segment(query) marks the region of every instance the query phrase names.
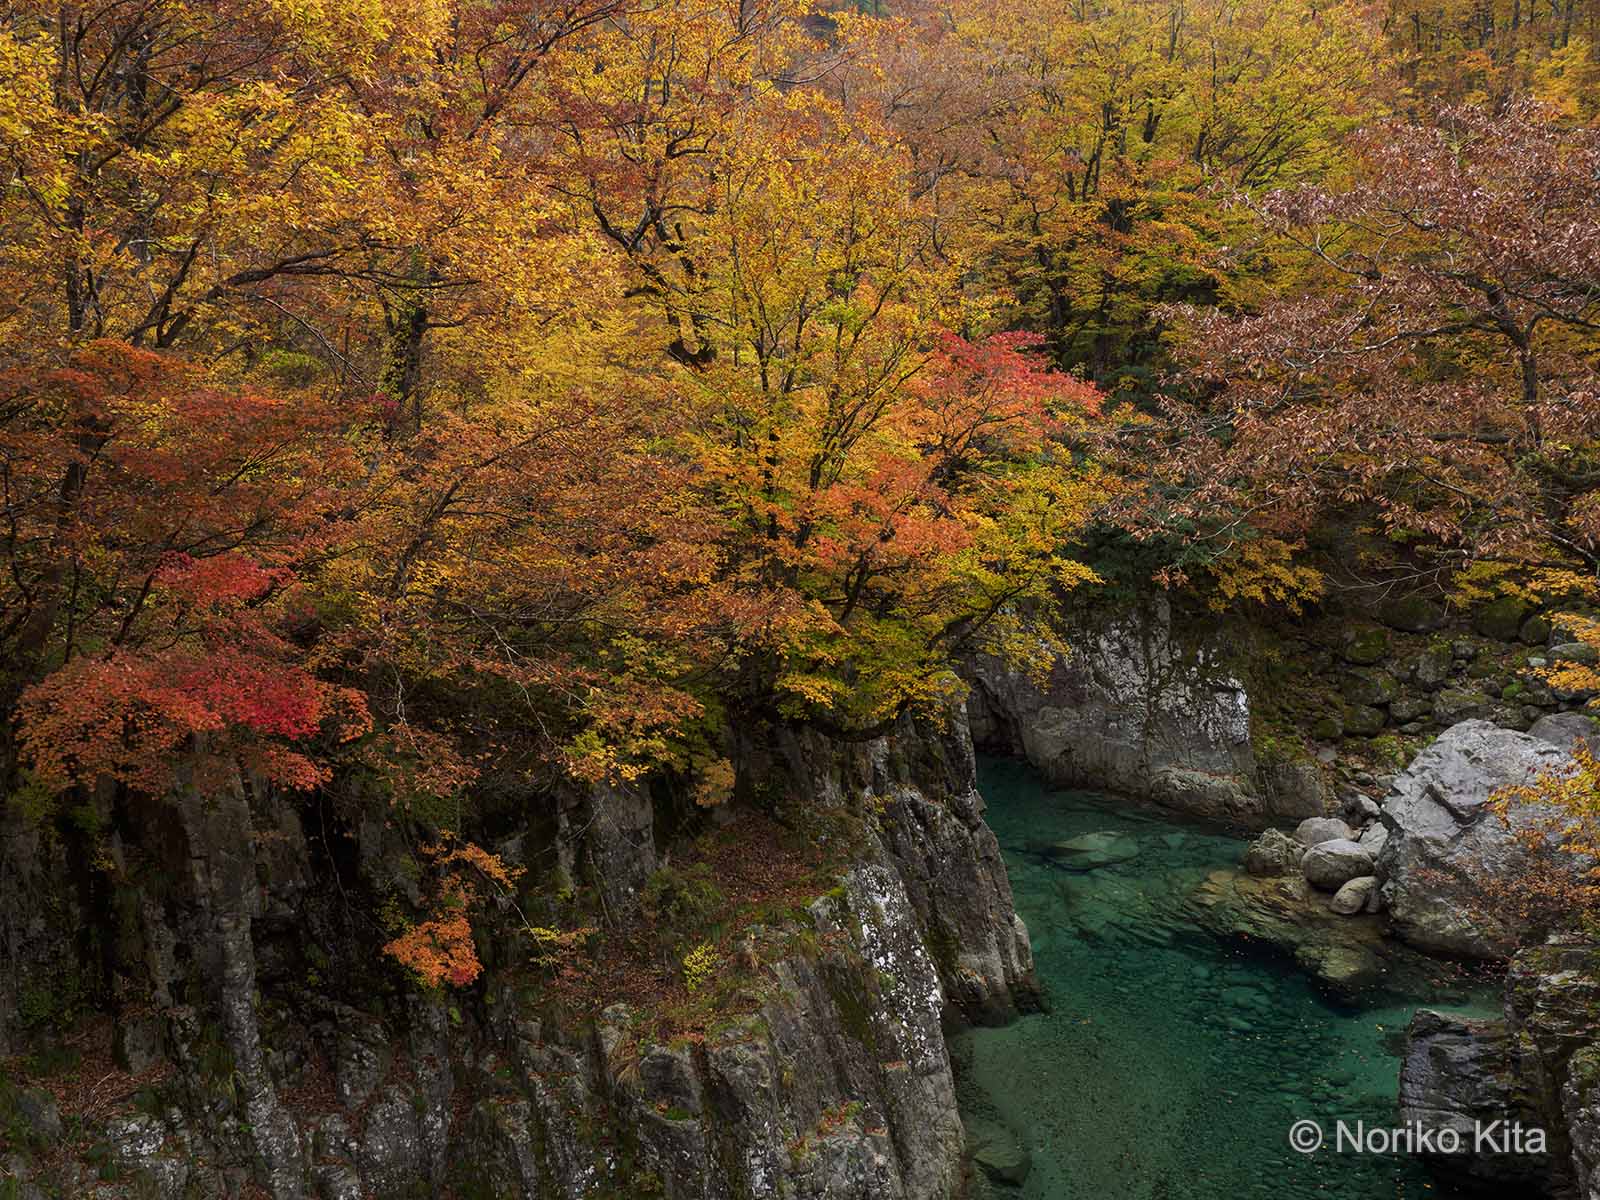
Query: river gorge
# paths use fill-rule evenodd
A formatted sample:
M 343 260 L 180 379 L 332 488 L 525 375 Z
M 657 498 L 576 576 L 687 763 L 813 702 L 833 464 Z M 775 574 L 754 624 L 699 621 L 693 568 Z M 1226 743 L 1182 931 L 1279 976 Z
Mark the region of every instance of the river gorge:
M 1336 1152 L 1337 1121 L 1387 1129 L 1400 1125 L 1397 1092 L 1406 1028 L 1419 1004 L 1484 1017 L 1497 1008 L 1497 987 L 1440 963 L 1434 977 L 1418 971 L 1341 1001 L 1331 999 L 1283 953 L 1219 938 L 1199 924 L 1190 896 L 1212 871 L 1237 868 L 1247 840 L 1104 795 L 1050 789 L 1025 763 L 981 760 L 979 782 L 1008 867 L 1017 907 L 1032 935 L 1036 969 L 1053 1002 L 1051 1010 L 1005 1027 L 964 1032 L 952 1045 L 964 1115 L 981 1163 L 999 1175 L 1023 1176 L 1020 1187 L 992 1183 L 993 1195 L 1042 1200 L 1111 1195 L 1126 1200 L 1266 1200 L 1287 1195 L 1352 1200 L 1443 1195 L 1414 1155 Z M 1317 1120 L 1329 1143 L 1313 1155 L 1289 1147 L 1289 1129 L 1298 1120 Z

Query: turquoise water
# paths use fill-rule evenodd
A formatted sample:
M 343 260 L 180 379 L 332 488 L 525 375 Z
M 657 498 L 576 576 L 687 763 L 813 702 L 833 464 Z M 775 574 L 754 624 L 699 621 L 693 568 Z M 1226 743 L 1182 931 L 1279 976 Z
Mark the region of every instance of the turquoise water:
M 1290 961 L 1247 952 L 1194 926 L 1183 901 L 1210 870 L 1238 867 L 1244 840 L 1117 806 L 1103 796 L 1049 790 L 1025 765 L 986 760 L 979 779 L 1053 1010 L 1000 1029 L 963 1033 L 953 1043 L 964 1115 L 972 1129 L 1008 1128 L 1032 1154 L 1032 1168 L 1021 1187 L 978 1182 L 993 1196 L 1032 1200 L 1261 1200 L 1412 1198 L 1446 1195 L 1412 1159 L 1333 1151 L 1335 1121 L 1394 1127 L 1401 1035 L 1417 1005 L 1489 1012 L 1493 993 L 1458 982 L 1411 986 L 1410 996 L 1376 995 L 1355 1009 L 1330 1003 Z M 1096 832 L 1116 832 L 1118 852 L 1135 856 L 1089 871 L 1067 871 L 1040 850 L 1044 845 Z M 1303 1118 L 1321 1122 L 1331 1145 L 1309 1156 L 1289 1149 L 1288 1129 Z

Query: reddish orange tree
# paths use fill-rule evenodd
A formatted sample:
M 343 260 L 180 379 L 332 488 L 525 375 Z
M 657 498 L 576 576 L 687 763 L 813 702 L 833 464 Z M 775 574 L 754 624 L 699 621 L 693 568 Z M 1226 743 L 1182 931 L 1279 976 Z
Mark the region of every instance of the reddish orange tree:
M 104 776 L 150 792 L 164 789 L 185 750 L 203 747 L 198 761 L 210 770 L 243 766 L 276 781 L 305 787 L 326 777 L 307 744 L 350 737 L 366 728 L 361 695 L 315 677 L 293 635 L 308 602 L 297 571 L 330 543 L 328 511 L 352 462 L 331 435 L 326 414 L 303 398 L 218 389 L 177 359 L 103 340 L 84 345 L 58 370 L 12 372 L 6 379 L 0 457 L 7 495 L 5 640 L 11 703 L 20 715 L 24 750 L 41 784 L 53 788 Z

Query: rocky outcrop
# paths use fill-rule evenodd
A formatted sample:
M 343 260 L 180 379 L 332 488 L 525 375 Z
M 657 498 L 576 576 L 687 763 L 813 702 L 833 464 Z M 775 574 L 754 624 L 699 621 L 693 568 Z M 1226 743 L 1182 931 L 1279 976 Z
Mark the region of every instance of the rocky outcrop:
M 1525 919 L 1494 903 L 1497 883 L 1529 868 L 1531 856 L 1540 855 L 1577 876 L 1586 864 L 1558 851 L 1548 840 L 1524 835 L 1538 832 L 1551 814 L 1541 806 L 1513 805 L 1504 821 L 1490 809 L 1490 798 L 1498 789 L 1532 782 L 1541 772 L 1565 768 L 1571 757 L 1551 743 L 1477 719 L 1452 726 L 1410 764 L 1383 803 L 1381 821 L 1388 834 L 1377 860 L 1383 900 L 1398 934 L 1415 947 L 1433 953 L 1473 958 L 1501 958 L 1535 931 Z
M 636 905 L 641 891 L 658 864 L 654 835 L 653 805 L 649 792 L 641 787 L 598 784 L 566 798 L 558 813 L 557 853 L 570 878 L 585 880 L 599 891 L 611 913 L 629 913 Z
M 904 882 L 920 933 L 932 953 L 949 1003 L 948 1021 L 996 1025 L 1039 1006 L 1040 998 L 1027 930 L 1014 908 L 1010 885 L 997 840 L 983 819 L 985 803 L 977 787 L 976 762 L 965 709 L 956 705 L 943 728 L 909 721 L 898 734 L 852 746 L 802 733 L 778 740 L 792 777 L 803 781 L 806 792 L 828 803 L 861 804 L 873 801 L 878 813 L 873 832 L 877 856 Z
M 1422 1155 L 1437 1176 L 1467 1190 L 1510 1191 L 1526 1195 L 1550 1194 L 1560 1160 L 1548 1152 L 1538 1155 L 1477 1149 L 1477 1131 L 1495 1121 L 1513 1122 L 1531 1129 L 1545 1129 L 1545 1116 L 1535 1090 L 1519 1070 L 1515 1042 L 1504 1020 L 1465 1018 L 1425 1009 L 1418 1011 L 1408 1027 L 1399 1090 L 1401 1120 L 1429 1132 L 1453 1131 L 1457 1147 L 1453 1152 Z
M 1430 1160 L 1436 1173 L 1470 1190 L 1552 1196 L 1594 1197 L 1600 1138 L 1600 1073 L 1600 947 L 1583 941 L 1565 940 L 1520 950 L 1511 961 L 1506 978 L 1502 1018 L 1466 1019 L 1423 1009 L 1408 1029 L 1401 1083 L 1401 1118 L 1434 1130 L 1452 1128 L 1462 1132 L 1463 1151 Z M 1496 1122 L 1519 1125 L 1526 1135 L 1514 1148 L 1497 1136 L 1479 1140 L 1471 1132 Z
M 1217 936 L 1247 944 L 1271 946 L 1289 956 L 1334 996 L 1350 999 L 1377 985 L 1392 973 L 1410 967 L 1401 949 L 1385 938 L 1382 918 L 1370 915 L 1344 915 L 1333 912 L 1321 901 L 1298 871 L 1284 876 L 1258 877 L 1226 870 L 1212 872 L 1195 892 L 1191 902 L 1200 924 Z
M 812 906 L 818 950 L 776 957 L 758 1009 L 698 1042 L 658 1043 L 649 1038 L 650 1014 L 621 1005 L 608 1009 L 593 1032 L 566 1036 L 526 1015 L 507 1022 L 505 1058 L 495 1057 L 457 1140 L 450 1180 L 464 1195 L 506 1196 L 660 1195 L 670 1197 L 920 1198 L 953 1196 L 962 1172 L 963 1136 L 939 1020 L 944 1003 L 937 972 L 919 937 L 906 889 L 893 872 L 879 865 L 852 869 L 836 892 Z M 763 948 L 777 954 L 781 942 L 774 933 Z
M 836 884 L 800 914 L 752 927 L 718 975 L 717 1006 L 692 1036 L 660 1037 L 661 1012 L 615 1004 L 594 1020 L 577 1017 L 548 995 L 548 980 L 489 946 L 483 995 L 451 1003 L 414 994 L 386 1012 L 352 988 L 338 1001 L 291 969 L 278 941 L 318 931 L 325 898 L 307 867 L 306 838 L 283 800 L 242 786 L 215 797 L 184 791 L 143 812 L 138 827 L 162 832 L 139 852 L 151 861 L 132 892 L 139 954 L 151 961 L 145 1007 L 129 1014 L 118 1058 L 145 1071 L 147 1099 L 79 1131 L 96 1143 L 92 1159 L 51 1152 L 63 1120 L 52 1108 L 26 1118 L 42 1132 L 2 1168 L 68 1195 L 96 1196 L 99 1173 L 157 1195 L 231 1195 L 253 1183 L 276 1199 L 398 1200 L 425 1194 L 513 1197 L 661 1196 L 681 1200 L 760 1196 L 944 1200 L 959 1193 L 967 1156 L 943 1032 L 955 1025 L 1002 1022 L 1041 1003 L 1026 929 L 1015 913 L 998 846 L 986 824 L 964 712 L 938 727 L 905 723 L 889 737 L 849 744 L 797 729 L 769 729 L 738 754 L 741 770 L 833 816 L 841 863 Z M 633 909 L 659 858 L 647 792 L 601 790 L 560 803 L 544 854 L 559 874 L 596 888 L 604 913 Z M 528 861 L 533 833 L 506 838 Z M 2 1110 L 0 1129 L 22 1120 Z
M 890 735 L 862 741 L 840 740 L 803 727 L 754 727 L 743 731 L 736 752 L 741 778 L 762 780 L 767 790 L 781 789 L 820 810 L 871 814 L 855 858 L 891 871 L 906 890 L 913 928 L 933 958 L 945 1000 L 941 1013 L 947 1027 L 1002 1023 L 1042 1005 L 1026 927 L 1016 912 L 998 843 L 983 818 L 985 802 L 978 789 L 975 752 L 965 707 L 957 703 L 938 721 L 905 719 Z
M 1037 681 L 997 659 L 981 655 L 969 665 L 975 728 L 981 740 L 1021 754 L 1051 781 L 1064 786 L 1103 789 L 1152 800 L 1179 811 L 1212 819 L 1259 825 L 1272 818 L 1303 817 L 1322 813 L 1321 780 L 1313 764 L 1258 771 L 1250 740 L 1250 705 L 1245 686 L 1226 664 L 1221 642 L 1213 637 L 1178 637 L 1169 605 L 1159 599 L 1127 612 L 1068 630 L 1069 654 L 1053 663 L 1045 680 Z

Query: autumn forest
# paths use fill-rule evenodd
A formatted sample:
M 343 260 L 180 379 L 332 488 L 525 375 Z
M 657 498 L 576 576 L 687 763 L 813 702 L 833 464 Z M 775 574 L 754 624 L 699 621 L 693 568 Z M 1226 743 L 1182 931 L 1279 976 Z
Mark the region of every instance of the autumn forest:
M 382 986 L 466 997 L 491 959 L 475 915 L 524 905 L 541 868 L 491 849 L 513 813 L 541 822 L 577 793 L 648 788 L 684 828 L 774 806 L 747 764 L 756 727 L 860 745 L 959 701 L 975 654 L 1035 669 L 1057 654 L 1056 616 L 1137 591 L 1205 611 L 1287 622 L 1372 588 L 1466 607 L 1505 596 L 1571 609 L 1574 637 L 1599 644 L 1600 441 L 1600 5 L 1578 0 L 747 0 L 89 0 L 13 0 L 0 14 L 0 783 L 10 821 L 85 863 L 88 909 L 108 914 L 165 797 L 272 791 L 354 846 L 379 826 L 410 862 L 410 884 L 350 896 Z M 613 918 L 601 905 L 517 909 L 524 953 L 581 991 L 594 977 L 559 965 Z M 75 1013 L 125 1003 L 139 990 L 112 948 L 79 949 L 92 962 Z M 734 858 L 798 828 L 817 846 L 841 836 L 779 813 Z M 647 897 L 660 921 L 692 902 L 699 874 Z M 751 891 L 786 896 L 809 861 L 772 866 Z M 329 850 L 318 869 L 357 888 L 357 851 Z M 1555 682 L 1591 687 L 1577 660 Z

